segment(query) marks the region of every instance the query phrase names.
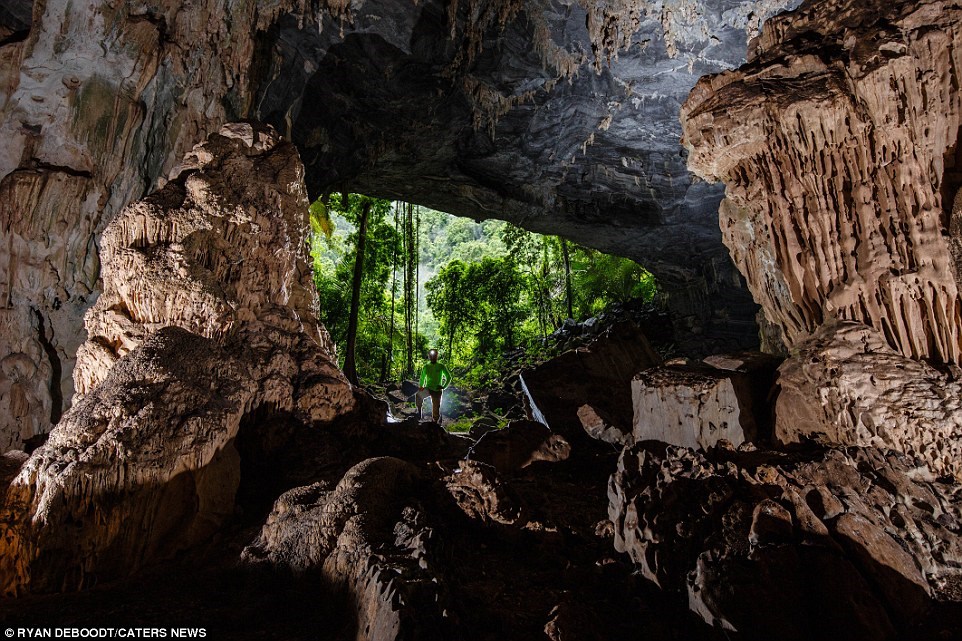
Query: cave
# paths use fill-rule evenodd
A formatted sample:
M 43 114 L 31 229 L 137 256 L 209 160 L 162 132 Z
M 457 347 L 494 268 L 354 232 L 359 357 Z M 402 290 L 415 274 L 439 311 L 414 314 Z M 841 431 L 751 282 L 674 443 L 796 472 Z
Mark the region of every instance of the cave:
M 956 0 L 615 0 L 321 0 L 77 3 L 66 0 L 11 0 L 0 12 L 0 378 L 0 624 L 19 638 L 48 629 L 178 631 L 229 639 L 679 639 L 930 639 L 962 635 L 962 310 L 958 202 L 962 116 L 962 5 Z M 637 261 L 655 274 L 668 302 L 658 327 L 603 321 L 545 361 L 519 367 L 499 395 L 519 408 L 506 427 L 453 435 L 432 421 L 386 420 L 389 405 L 344 376 L 324 325 L 307 253 L 308 205 L 333 193 L 395 199 L 478 220 L 495 219 Z M 650 339 L 668 331 L 678 347 L 667 361 Z

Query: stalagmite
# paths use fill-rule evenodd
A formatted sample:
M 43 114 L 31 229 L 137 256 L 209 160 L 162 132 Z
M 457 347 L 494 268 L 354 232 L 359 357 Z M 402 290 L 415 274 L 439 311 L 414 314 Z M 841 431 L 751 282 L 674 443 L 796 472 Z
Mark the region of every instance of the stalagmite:
M 0 584 L 5 594 L 79 588 L 95 580 L 122 576 L 210 536 L 233 511 L 240 467 L 234 441 L 244 417 L 261 408 L 286 413 L 309 427 L 328 423 L 356 407 L 355 393 L 337 368 L 330 339 L 316 320 L 316 297 L 306 259 L 307 203 L 297 151 L 269 127 L 244 123 L 225 126 L 187 156 L 177 175 L 159 192 L 125 209 L 105 230 L 101 250 L 104 292 L 86 316 L 89 338 L 79 351 L 75 376 L 79 398 L 41 448 L 30 457 L 11 484 L 4 507 Z

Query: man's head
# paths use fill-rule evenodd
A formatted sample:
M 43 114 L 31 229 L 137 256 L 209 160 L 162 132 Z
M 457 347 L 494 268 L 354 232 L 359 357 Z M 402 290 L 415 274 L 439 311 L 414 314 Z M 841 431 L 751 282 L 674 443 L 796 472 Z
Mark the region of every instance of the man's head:
M 431 363 L 436 363 L 438 359 L 438 351 L 435 349 L 431 349 L 428 353 L 428 357 Z

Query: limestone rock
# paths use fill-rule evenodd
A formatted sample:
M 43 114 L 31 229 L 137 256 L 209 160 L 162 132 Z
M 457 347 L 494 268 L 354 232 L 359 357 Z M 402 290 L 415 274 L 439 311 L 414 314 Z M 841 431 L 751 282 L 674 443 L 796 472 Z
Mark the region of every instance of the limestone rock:
M 10 483 L 17 475 L 28 458 L 27 454 L 21 451 L 14 450 L 0 455 L 0 493 L 5 493 Z
M 464 460 L 459 462 L 459 468 L 445 479 L 445 485 L 457 503 L 469 518 L 477 519 L 485 523 L 497 523 L 505 525 L 512 525 L 524 519 L 525 510 L 523 504 L 500 479 L 494 466 L 478 461 Z
M 4 3 L 2 20 L 17 36 L 0 37 L 0 189 L 0 219 L 4 230 L 0 253 L 0 361 L 10 356 L 29 360 L 35 373 L 30 379 L 0 377 L 0 449 L 11 449 L 35 434 L 48 432 L 71 403 L 76 349 L 85 341 L 82 316 L 97 296 L 99 276 L 98 239 L 106 224 L 127 205 L 166 183 L 169 170 L 197 143 L 232 117 L 243 118 L 252 99 L 251 76 L 258 32 L 271 24 L 285 4 L 228 8 L 222 0 L 211 0 L 186 8 L 180 2 L 124 3 L 115 7 L 99 2 L 78 4 L 67 0 L 49 0 L 33 3 L 16 0 Z M 199 34 L 218 34 L 209 39 Z
M 612 428 L 624 434 L 631 433 L 632 413 L 631 380 L 637 372 L 662 362 L 660 358 L 652 349 L 643 334 L 631 322 L 617 324 L 586 346 L 567 352 L 534 368 L 521 373 L 522 388 L 528 400 L 531 418 L 542 423 L 571 440 L 584 434 L 586 426 L 578 411 L 586 404 Z M 584 416 L 590 427 L 595 419 L 590 416 Z M 620 438 L 612 433 L 608 438 L 617 442 Z
M 780 392 L 776 402 L 775 438 L 784 443 L 796 443 L 809 439 L 831 444 L 871 446 L 905 453 L 929 466 L 934 472 L 962 477 L 962 384 L 923 362 L 907 358 L 888 346 L 879 333 L 860 323 L 840 322 L 828 324 L 798 346 L 796 355 L 784 362 L 779 370 Z
M 623 427 L 614 423 L 603 410 L 600 411 L 590 404 L 585 404 L 578 409 L 577 416 L 585 432 L 594 439 L 618 446 L 624 446 L 632 442 L 632 434 L 623 431 Z
M 690 607 L 708 622 L 739 632 L 748 639 L 776 638 L 797 639 L 828 638 L 891 639 L 897 635 L 930 638 L 953 633 L 938 627 L 939 612 L 960 600 L 962 541 L 957 524 L 962 516 L 962 485 L 938 480 L 903 455 L 870 448 L 829 449 L 805 454 L 719 451 L 708 453 L 644 442 L 624 451 L 609 484 L 609 514 L 615 526 L 615 548 L 627 552 L 643 573 L 666 589 L 687 593 Z
M 710 448 L 724 440 L 736 447 L 747 441 L 767 440 L 770 436 L 770 422 L 767 403 L 774 381 L 775 359 L 761 355 L 715 355 L 700 363 L 667 365 L 646 370 L 634 377 L 631 384 L 634 412 L 633 441 L 656 440 L 689 448 Z
M 185 171 L 150 198 L 126 208 L 105 230 L 102 245 L 104 293 L 86 317 L 91 337 L 78 352 L 77 387 L 82 394 L 42 447 L 35 451 L 11 485 L 4 506 L 0 585 L 4 593 L 73 589 L 131 573 L 143 564 L 168 556 L 209 536 L 233 512 L 241 462 L 233 443 L 246 416 L 263 411 L 281 412 L 309 428 L 326 424 L 358 407 L 354 390 L 337 369 L 327 332 L 315 322 L 316 297 L 305 258 L 306 198 L 297 151 L 268 127 L 243 123 L 222 128 L 187 158 Z
M 350 593 L 356 600 L 358 639 L 383 640 L 414 638 L 432 638 L 441 618 L 441 605 L 438 600 L 441 587 L 432 572 L 429 550 L 436 533 L 424 521 L 425 515 L 416 506 L 415 490 L 422 475 L 414 465 L 398 459 L 384 457 L 365 460 L 352 468 L 331 491 L 318 484 L 291 490 L 280 497 L 256 540 L 244 550 L 242 558 L 248 563 L 287 568 L 295 572 L 318 571 L 337 587 Z
M 69 411 L 45 444 L 30 457 L 8 490 L 4 510 L 0 589 L 5 593 L 77 589 L 103 578 L 123 576 L 137 569 L 144 560 L 164 558 L 211 535 L 224 518 L 233 512 L 233 500 L 239 479 L 239 459 L 231 443 L 256 388 L 247 368 L 212 342 L 176 328 L 166 328 L 152 335 L 141 348 L 114 366 L 104 383 Z
M 858 321 L 874 327 L 901 355 L 956 364 L 962 355 L 962 320 L 955 260 L 951 254 L 952 208 L 960 183 L 957 172 L 962 96 L 958 90 L 962 31 L 962 5 L 952 0 L 905 2 L 842 0 L 838 2 L 808 2 L 800 9 L 767 22 L 744 67 L 700 80 L 682 110 L 690 168 L 700 176 L 727 184 L 720 215 L 724 241 L 769 321 L 779 328 L 789 348 L 830 319 Z
M 570 456 L 571 446 L 565 438 L 559 434 L 554 433 L 543 424 L 532 421 L 514 421 L 501 430 L 486 433 L 469 449 L 468 456 L 470 460 L 483 462 L 493 466 L 502 474 L 516 472 L 538 461 L 556 462 L 565 460 Z

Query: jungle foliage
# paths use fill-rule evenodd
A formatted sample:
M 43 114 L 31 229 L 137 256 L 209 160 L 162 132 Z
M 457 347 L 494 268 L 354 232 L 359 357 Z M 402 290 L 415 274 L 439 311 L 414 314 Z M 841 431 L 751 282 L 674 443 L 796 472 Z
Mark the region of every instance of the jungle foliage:
M 570 316 L 579 321 L 599 313 L 609 304 L 640 298 L 652 301 L 658 292 L 653 276 L 634 261 L 602 253 L 557 237 L 534 234 L 500 221 L 477 222 L 406 203 L 392 202 L 355 194 L 334 194 L 311 205 L 311 252 L 322 320 L 337 345 L 342 366 L 346 360 L 352 329 L 355 333 L 352 364 L 361 382 L 371 383 L 411 376 L 429 346 L 437 346 L 462 383 L 480 385 L 493 374 L 503 353 L 517 347 L 535 347 Z

